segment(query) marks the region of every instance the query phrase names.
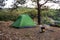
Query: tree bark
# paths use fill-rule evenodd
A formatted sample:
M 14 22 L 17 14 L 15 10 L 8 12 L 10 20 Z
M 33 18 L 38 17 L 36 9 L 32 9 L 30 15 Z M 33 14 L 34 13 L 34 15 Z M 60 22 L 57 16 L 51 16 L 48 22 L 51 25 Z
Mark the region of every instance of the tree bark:
M 41 23 L 41 7 L 39 3 L 39 0 L 37 0 L 37 4 L 38 8 L 37 7 L 38 13 L 38 25 L 42 24 Z
M 40 0 L 37 0 L 37 5 L 38 9 L 37 7 L 38 13 L 38 25 L 42 24 L 41 19 L 42 15 L 41 17 L 41 7 L 49 1 L 47 0 L 44 2 L 46 3 L 40 4 L 39 3 Z

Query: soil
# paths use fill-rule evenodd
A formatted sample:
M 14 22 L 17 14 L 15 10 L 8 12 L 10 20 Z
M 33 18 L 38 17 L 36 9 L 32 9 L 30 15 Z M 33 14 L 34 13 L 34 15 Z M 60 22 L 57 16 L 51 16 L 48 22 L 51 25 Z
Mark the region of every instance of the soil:
M 40 33 L 40 30 L 38 26 L 33 28 L 14 28 L 10 25 L 14 22 L 10 21 L 0 21 L 0 40 L 60 40 L 60 28 L 56 27 L 50 27 L 47 31 L 46 29 L 44 33 Z

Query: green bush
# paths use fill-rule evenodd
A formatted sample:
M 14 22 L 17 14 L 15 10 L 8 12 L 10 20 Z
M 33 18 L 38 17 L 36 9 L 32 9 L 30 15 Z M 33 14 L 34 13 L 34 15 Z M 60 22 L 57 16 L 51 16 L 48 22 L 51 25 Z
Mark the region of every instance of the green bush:
M 6 10 L 0 10 L 0 21 L 7 21 L 12 20 L 10 21 L 15 21 L 19 15 L 24 14 L 22 13 L 30 15 L 30 17 L 34 17 L 33 16 L 35 17 L 36 13 L 36 10 L 35 9 L 23 8 L 19 8 L 18 10 L 18 8 L 14 10 L 4 9 Z
M 17 13 L 11 12 L 8 10 L 9 11 L 5 10 L 0 10 L 0 21 L 6 21 L 13 20 L 11 21 L 17 20 L 15 19 L 19 16 L 18 15 Z
M 15 18 L 19 17 L 15 14 L 11 15 L 12 14 L 6 15 L 8 14 L 4 15 L 0 15 L 0 21 L 3 20 L 1 21 L 5 20 L 4 21 L 12 20 L 13 21 L 17 19 Z
M 36 18 L 37 14 L 37 10 L 33 9 L 34 10 L 28 11 L 24 14 L 28 14 L 32 19 L 35 18 Z

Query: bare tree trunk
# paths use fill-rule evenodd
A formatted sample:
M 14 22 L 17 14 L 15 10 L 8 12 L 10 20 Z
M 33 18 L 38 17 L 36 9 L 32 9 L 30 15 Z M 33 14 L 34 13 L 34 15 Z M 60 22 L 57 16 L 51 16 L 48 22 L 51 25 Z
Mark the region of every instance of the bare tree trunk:
M 38 13 L 38 25 L 42 24 L 41 23 L 41 7 L 39 3 L 39 0 L 37 0 L 37 4 L 38 8 L 37 7 Z

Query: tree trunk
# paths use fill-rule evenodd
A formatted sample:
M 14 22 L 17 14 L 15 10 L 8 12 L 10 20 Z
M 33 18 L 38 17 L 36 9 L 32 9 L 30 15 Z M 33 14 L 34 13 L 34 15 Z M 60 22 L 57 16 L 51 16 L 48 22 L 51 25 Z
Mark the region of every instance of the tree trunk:
M 37 7 L 38 13 L 38 25 L 42 24 L 41 23 L 41 7 L 39 3 L 39 0 L 37 0 L 37 4 L 38 8 Z

